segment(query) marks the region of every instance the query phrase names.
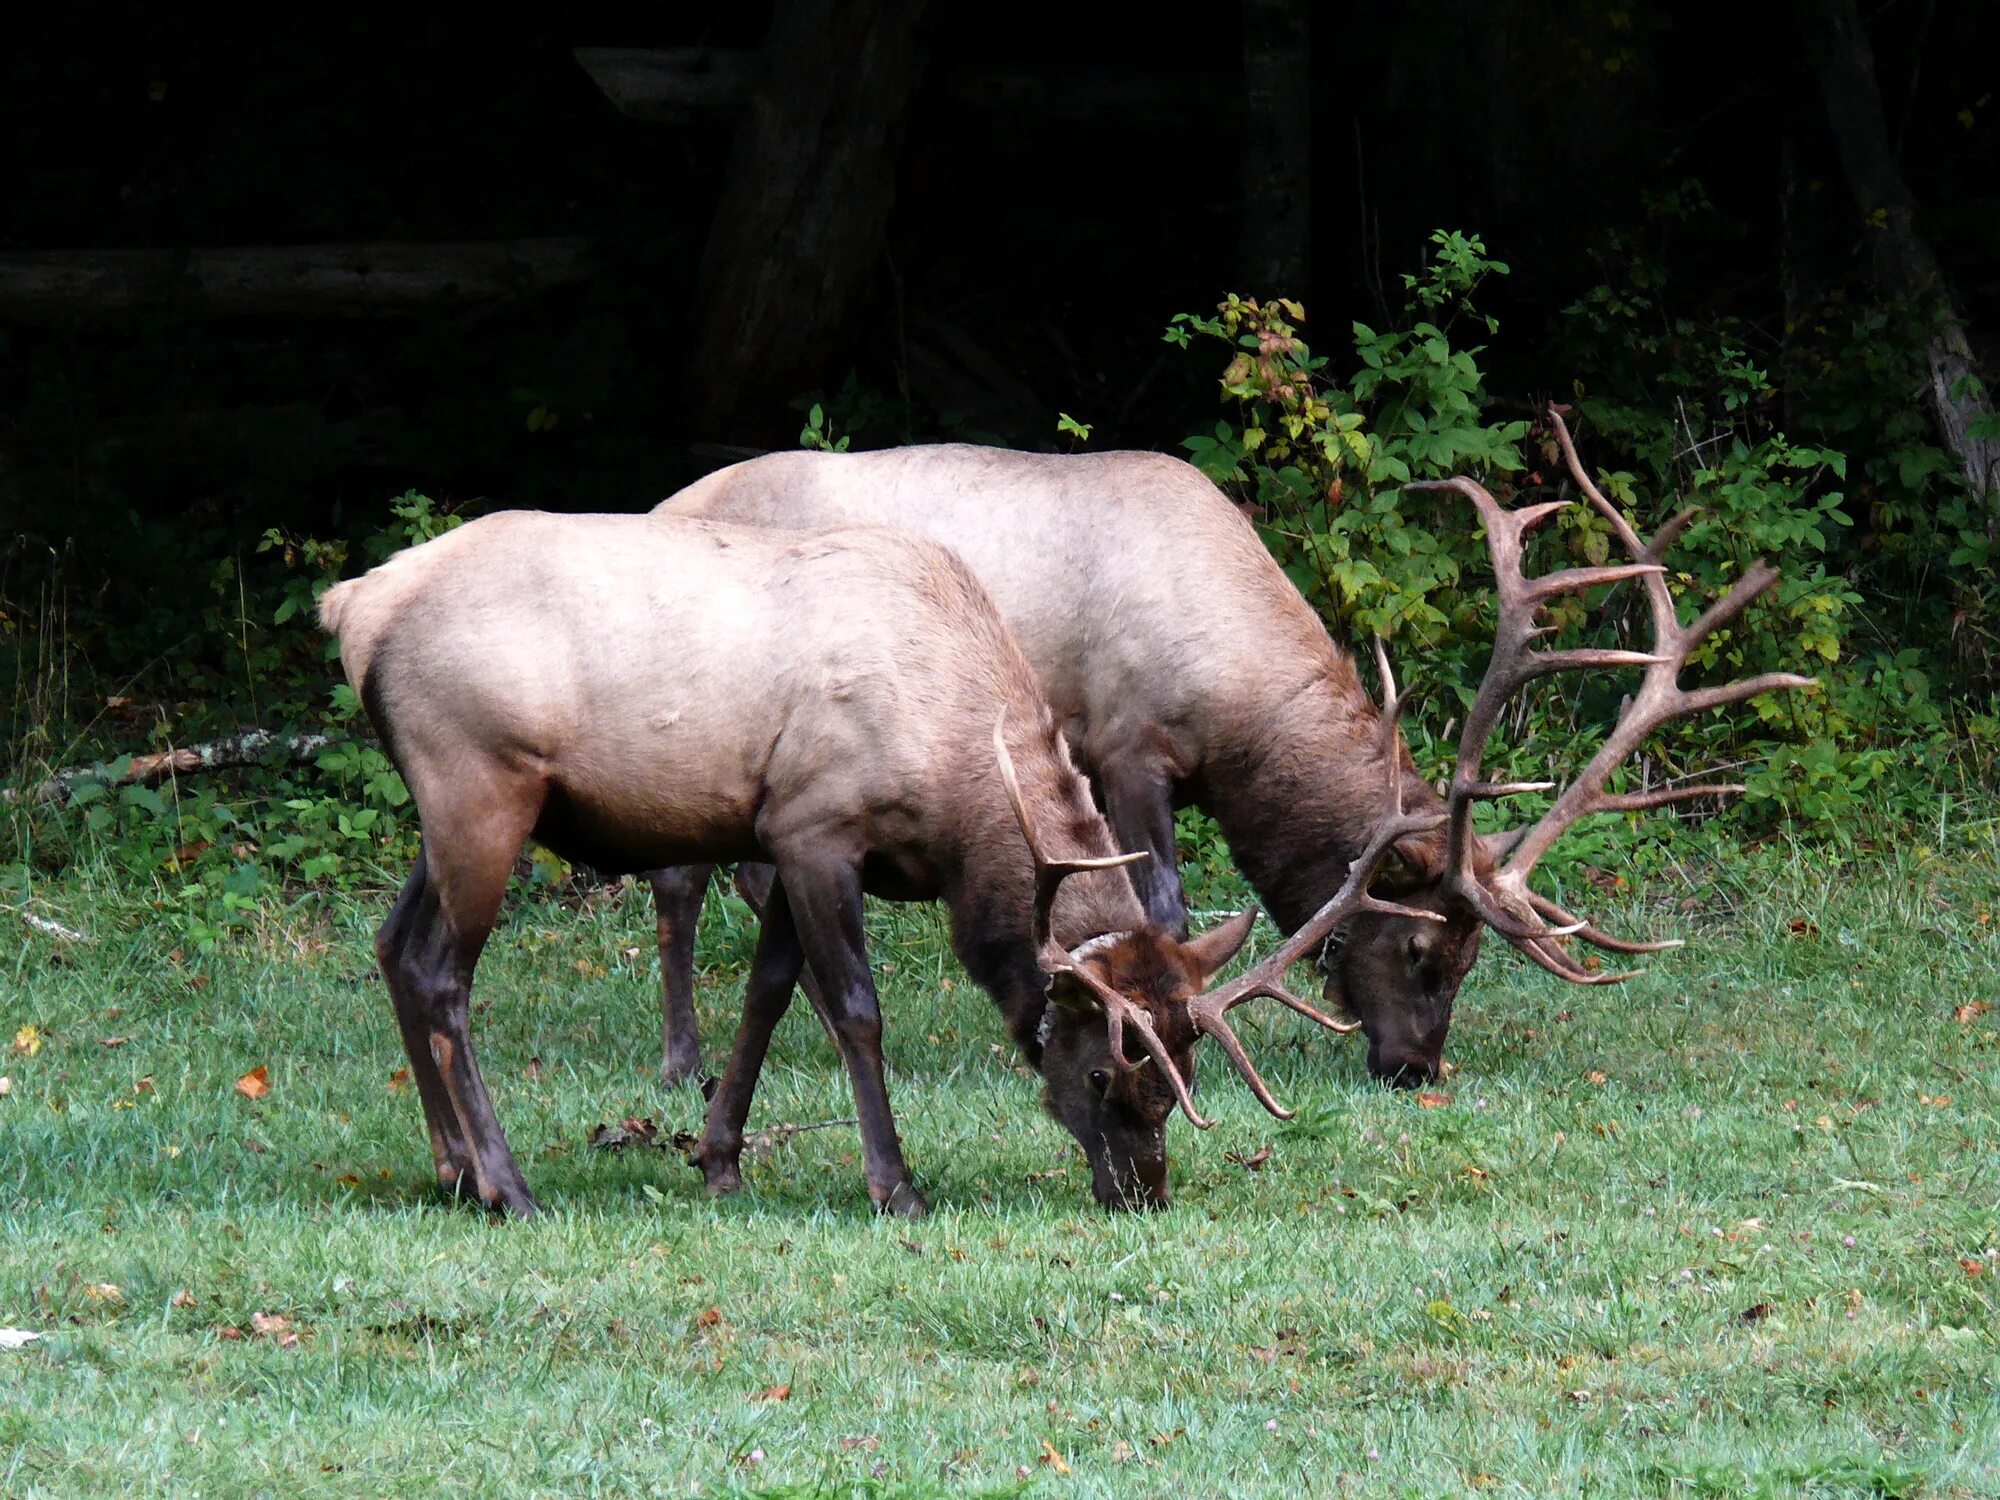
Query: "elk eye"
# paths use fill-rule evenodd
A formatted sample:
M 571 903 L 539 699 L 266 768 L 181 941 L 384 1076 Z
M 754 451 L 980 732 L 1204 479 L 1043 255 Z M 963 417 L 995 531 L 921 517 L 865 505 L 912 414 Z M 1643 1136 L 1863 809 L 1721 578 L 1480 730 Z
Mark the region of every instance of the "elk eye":
M 1088 1076 L 1091 1086 L 1101 1095 L 1107 1091 L 1110 1081 L 1107 1073 L 1100 1069 L 1092 1069 Z

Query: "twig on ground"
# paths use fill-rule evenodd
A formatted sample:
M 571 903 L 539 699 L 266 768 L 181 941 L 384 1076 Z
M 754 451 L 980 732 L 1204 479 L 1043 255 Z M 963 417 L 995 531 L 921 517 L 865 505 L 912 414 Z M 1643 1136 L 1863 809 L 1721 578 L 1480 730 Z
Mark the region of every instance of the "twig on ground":
M 31 929 L 65 942 L 88 943 L 93 940 L 86 934 L 51 919 L 39 916 L 25 907 L 0 903 L 0 910 L 12 911 Z

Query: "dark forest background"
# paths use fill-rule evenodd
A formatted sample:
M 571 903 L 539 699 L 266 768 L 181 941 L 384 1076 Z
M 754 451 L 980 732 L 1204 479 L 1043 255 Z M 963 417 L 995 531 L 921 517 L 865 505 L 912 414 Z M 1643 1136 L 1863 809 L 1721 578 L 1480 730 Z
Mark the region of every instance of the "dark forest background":
M 1894 805 L 1920 816 L 1947 765 L 1966 787 L 1988 779 L 1994 651 L 1995 424 L 1982 380 L 2000 318 L 2000 109 L 1991 75 L 2000 15 L 1971 1 L 1350 5 L 1258 0 L 1189 8 L 780 1 L 731 7 L 590 3 L 502 14 L 359 6 L 315 13 L 86 4 L 19 17 L 0 66 L 9 169 L 0 215 L 0 627 L 8 658 L 7 760 L 22 785 L 88 759 L 155 751 L 254 724 L 285 732 L 345 721 L 304 607 L 324 580 L 482 506 L 638 510 L 721 462 L 802 439 L 867 446 L 940 439 L 1189 452 L 1267 522 L 1293 575 L 1342 626 L 1411 633 L 1441 678 L 1478 656 L 1477 550 L 1469 521 L 1398 504 L 1398 476 L 1473 468 L 1510 487 L 1555 479 L 1534 413 L 1551 396 L 1579 404 L 1589 457 L 1647 520 L 1693 498 L 1718 519 L 1688 536 L 1690 596 L 1720 589 L 1752 548 L 1785 561 L 1789 589 L 1729 651 L 1760 666 L 1813 660 L 1830 685 L 1810 706 L 1681 744 L 1684 763 L 1754 759 L 1769 778 L 1747 817 L 1834 822 Z M 242 788 L 153 812 L 144 780 L 99 803 L 97 837 L 172 816 L 134 868 L 195 867 L 208 847 L 235 850 L 217 880 L 255 864 L 221 824 Z M 337 756 L 305 800 L 394 814 L 393 775 Z M 23 863 L 58 866 L 81 846 L 49 817 L 19 836 Z M 1285 383 L 1294 372 L 1326 398 L 1287 448 Z M 1230 364 L 1245 329 L 1283 340 L 1274 365 Z M 1539 729 L 1544 754 L 1584 721 L 1574 702 Z M 332 834 L 264 862 L 288 868 L 339 850 Z M 1314 445 L 1347 415 L 1375 446 Z

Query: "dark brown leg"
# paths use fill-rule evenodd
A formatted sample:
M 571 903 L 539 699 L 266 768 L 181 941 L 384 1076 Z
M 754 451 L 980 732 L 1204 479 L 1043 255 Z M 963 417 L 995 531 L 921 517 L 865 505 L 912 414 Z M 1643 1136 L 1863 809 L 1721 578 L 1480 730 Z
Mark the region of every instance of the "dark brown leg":
M 694 1004 L 694 947 L 697 921 L 713 867 L 706 864 L 656 870 L 647 875 L 654 894 L 662 990 L 662 1083 L 671 1086 L 703 1079 L 701 1049 Z
M 470 1188 L 472 1159 L 441 1076 L 429 1050 L 429 1029 L 418 990 L 408 975 L 408 953 L 413 933 L 435 920 L 436 901 L 429 889 L 426 862 L 421 847 L 414 867 L 376 939 L 377 959 L 387 982 L 416 1088 L 423 1108 L 439 1183 L 448 1193 Z
M 735 870 L 735 883 L 739 894 L 761 921 L 776 878 L 776 868 L 768 864 L 747 861 L 738 863 Z M 809 966 L 800 971 L 798 982 L 829 1041 L 838 1052 L 839 1041 L 816 979 Z
M 393 961 L 391 984 L 414 1077 L 434 1076 L 442 1086 L 464 1155 L 461 1159 L 448 1138 L 440 1162 L 457 1170 L 456 1187 L 463 1193 L 469 1171 L 471 1190 L 484 1205 L 525 1217 L 536 1207 L 509 1149 L 478 1070 L 468 1028 L 469 992 L 475 965 L 493 926 L 514 859 L 537 816 L 546 790 L 541 784 L 460 757 L 449 781 L 439 786 L 413 784 L 423 824 L 422 879 L 413 878 L 412 900 Z
M 1108 821 L 1120 850 L 1147 850 L 1151 858 L 1125 867 L 1149 919 L 1183 940 L 1187 934 L 1187 911 L 1178 869 L 1171 786 L 1163 773 L 1137 759 L 1113 755 L 1095 767 Z
M 882 1059 L 879 1005 L 864 946 L 862 893 L 858 865 L 820 860 L 781 863 L 779 873 L 805 959 L 819 978 L 826 1006 L 854 1090 L 870 1198 L 879 1210 L 914 1218 L 929 1212 L 910 1180 L 889 1102 Z
M 711 1193 L 733 1192 L 741 1186 L 739 1162 L 745 1124 L 773 1032 L 787 1010 L 804 959 L 783 885 L 765 888 L 758 943 L 746 991 L 743 1017 L 729 1064 L 712 1098 L 698 1159 Z

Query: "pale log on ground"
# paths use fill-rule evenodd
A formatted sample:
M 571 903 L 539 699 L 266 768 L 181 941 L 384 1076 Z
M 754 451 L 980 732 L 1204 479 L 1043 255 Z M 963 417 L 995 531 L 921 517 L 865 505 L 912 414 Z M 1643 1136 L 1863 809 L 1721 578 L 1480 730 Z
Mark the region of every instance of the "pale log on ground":
M 108 786 L 156 783 L 172 776 L 261 764 L 276 755 L 295 761 L 308 760 L 337 742 L 336 737 L 318 732 L 285 734 L 254 727 L 198 745 L 133 756 L 121 774 L 113 775 L 111 765 L 69 768 L 57 772 L 45 780 L 26 788 L 0 788 L 0 802 L 35 804 L 66 801 L 78 783 L 88 781 Z

